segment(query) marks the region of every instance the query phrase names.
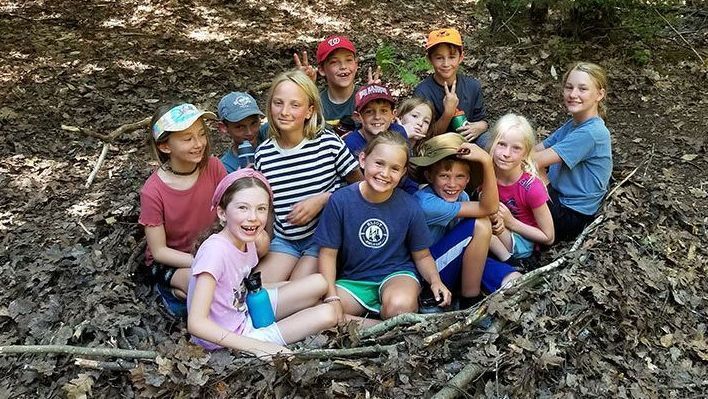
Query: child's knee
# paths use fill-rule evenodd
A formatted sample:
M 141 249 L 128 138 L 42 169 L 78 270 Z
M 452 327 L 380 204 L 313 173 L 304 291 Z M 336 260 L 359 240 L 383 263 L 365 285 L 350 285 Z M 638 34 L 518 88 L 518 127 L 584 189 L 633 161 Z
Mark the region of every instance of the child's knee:
M 310 287 L 313 292 L 315 292 L 321 296 L 325 294 L 327 290 L 328 286 L 326 281 L 322 274 L 318 273 L 314 273 L 304 278 L 307 279 L 307 283 L 308 287 Z
M 490 219 L 486 217 L 476 219 L 475 224 L 475 229 L 474 236 L 489 237 L 491 240 L 492 232 L 492 227 Z
M 382 318 L 387 319 L 403 313 L 408 313 L 417 312 L 418 308 L 417 297 L 404 295 L 393 295 L 386 298 L 382 304 L 381 313 Z

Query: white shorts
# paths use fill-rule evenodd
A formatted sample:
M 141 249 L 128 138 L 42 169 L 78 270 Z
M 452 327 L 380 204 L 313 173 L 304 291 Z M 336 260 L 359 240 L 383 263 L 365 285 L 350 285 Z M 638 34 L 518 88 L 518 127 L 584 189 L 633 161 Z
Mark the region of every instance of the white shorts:
M 277 323 L 273 323 L 269 326 L 256 329 L 253 325 L 250 315 L 248 315 L 246 322 L 247 323 L 241 335 L 247 337 L 266 342 L 274 343 L 283 346 L 287 344 L 283 338 L 278 326 Z M 266 288 L 274 315 L 277 310 L 278 290 L 277 288 Z

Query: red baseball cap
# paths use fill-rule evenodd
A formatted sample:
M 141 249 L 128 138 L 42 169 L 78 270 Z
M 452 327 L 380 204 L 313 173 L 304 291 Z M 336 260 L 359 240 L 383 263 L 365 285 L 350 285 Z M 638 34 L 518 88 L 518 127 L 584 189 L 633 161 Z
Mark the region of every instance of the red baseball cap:
M 317 59 L 317 63 L 319 64 L 326 60 L 327 57 L 334 51 L 341 48 L 346 49 L 356 54 L 356 50 L 353 44 L 346 36 L 338 35 L 333 35 L 328 37 L 319 43 L 317 47 L 317 51 L 316 55 Z
M 386 100 L 392 103 L 392 106 L 395 106 L 395 100 L 386 86 L 375 84 L 371 84 L 362 87 L 355 93 L 355 108 L 357 112 L 361 111 L 365 105 L 374 100 L 381 99 Z

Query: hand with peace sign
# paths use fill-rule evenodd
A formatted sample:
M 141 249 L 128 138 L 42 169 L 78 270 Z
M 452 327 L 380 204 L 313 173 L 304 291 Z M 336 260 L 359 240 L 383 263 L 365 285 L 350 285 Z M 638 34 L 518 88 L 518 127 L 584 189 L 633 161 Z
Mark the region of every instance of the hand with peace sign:
M 372 69 L 373 68 L 369 67 L 368 72 L 368 80 L 367 84 L 381 84 L 381 78 L 380 80 L 381 74 L 381 67 L 377 65 L 376 71 L 372 73 Z
M 456 93 L 456 80 L 449 87 L 447 81 L 444 82 L 445 95 L 443 99 L 443 105 L 444 109 L 443 112 L 447 115 L 454 116 L 455 113 L 459 104 L 459 99 Z
M 308 63 L 308 58 L 307 51 L 302 51 L 302 61 L 297 52 L 293 54 L 294 61 L 296 68 L 300 70 L 306 74 L 313 82 L 316 82 L 317 76 L 317 69 Z

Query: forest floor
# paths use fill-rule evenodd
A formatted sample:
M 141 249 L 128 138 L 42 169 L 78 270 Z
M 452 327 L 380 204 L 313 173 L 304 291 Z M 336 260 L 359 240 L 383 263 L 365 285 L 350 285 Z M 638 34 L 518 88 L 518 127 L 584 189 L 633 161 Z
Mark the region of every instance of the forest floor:
M 551 24 L 534 36 L 512 24 L 492 31 L 487 12 L 473 1 L 444 2 L 402 1 L 379 3 L 368 1 L 177 0 L 0 1 L 0 214 L 0 346 L 49 344 L 158 350 L 159 358 L 128 364 L 133 370 L 89 369 L 74 365 L 74 355 L 0 355 L 0 398 L 153 396 L 256 397 L 426 397 L 446 387 L 450 378 L 470 364 L 477 368 L 465 389 L 473 397 L 650 397 L 695 398 L 708 396 L 707 292 L 708 184 L 703 174 L 708 166 L 708 118 L 707 81 L 708 33 L 705 11 L 699 10 L 672 19 L 652 39 L 610 36 L 581 40 L 554 35 Z M 465 38 L 464 72 L 481 79 L 490 121 L 511 110 L 527 116 L 542 135 L 550 133 L 567 118 L 561 103 L 559 78 L 572 60 L 596 61 L 608 69 L 610 80 L 608 125 L 613 135 L 614 184 L 633 174 L 603 206 L 604 219 L 564 264 L 535 284 L 489 301 L 492 328 L 474 326 L 430 346 L 420 340 L 453 322 L 454 318 L 431 319 L 411 326 L 401 326 L 369 339 L 347 328 L 308 340 L 307 348 L 378 347 L 368 355 L 301 358 L 269 365 L 226 352 L 208 354 L 189 344 L 184 321 L 171 318 L 142 281 L 138 190 L 155 166 L 145 145 L 145 130 L 126 132 L 110 143 L 106 160 L 92 185 L 84 187 L 104 143 L 85 132 L 106 134 L 122 125 L 148 118 L 157 104 L 181 99 L 214 110 L 220 96 L 232 90 L 252 90 L 262 103 L 269 79 L 292 64 L 292 52 L 307 49 L 313 55 L 317 42 L 327 34 L 341 31 L 351 36 L 361 55 L 360 78 L 375 61 L 376 50 L 387 44 L 401 60 L 423 56 L 422 44 L 429 29 L 448 25 L 460 28 Z M 393 73 L 384 76 L 402 98 L 412 90 Z M 228 143 L 214 131 L 215 153 L 220 153 Z M 560 245 L 547 258 L 564 255 L 568 248 Z

